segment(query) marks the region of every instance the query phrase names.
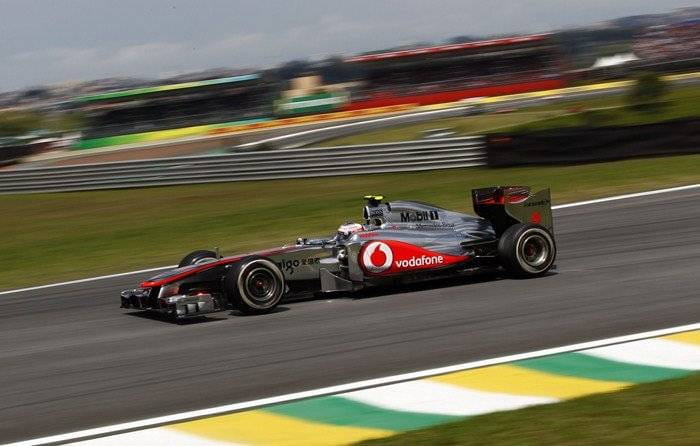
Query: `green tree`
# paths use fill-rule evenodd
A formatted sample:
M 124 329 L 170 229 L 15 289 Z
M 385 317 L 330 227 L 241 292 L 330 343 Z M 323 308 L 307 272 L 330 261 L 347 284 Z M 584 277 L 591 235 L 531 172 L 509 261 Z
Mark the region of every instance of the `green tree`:
M 627 96 L 627 102 L 632 108 L 649 111 L 656 111 L 661 105 L 661 98 L 668 92 L 668 86 L 666 82 L 655 73 L 643 73 L 637 77 L 635 84 L 631 88 Z
M 41 117 L 35 113 L 18 111 L 8 111 L 0 113 L 0 136 L 17 136 L 22 135 L 37 129 L 41 126 Z

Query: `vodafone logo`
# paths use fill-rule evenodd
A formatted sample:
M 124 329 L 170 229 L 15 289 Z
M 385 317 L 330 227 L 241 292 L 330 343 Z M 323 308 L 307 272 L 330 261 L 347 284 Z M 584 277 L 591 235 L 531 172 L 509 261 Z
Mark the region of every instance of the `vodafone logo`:
M 429 256 L 423 255 L 419 257 L 415 256 L 408 259 L 399 260 L 395 263 L 397 268 L 409 268 L 427 266 L 435 266 L 444 264 L 444 257 L 440 255 Z
M 375 273 L 380 273 L 385 271 L 391 267 L 393 260 L 393 253 L 389 246 L 383 242 L 377 242 L 370 242 L 365 248 L 362 257 L 363 266 L 370 272 Z
M 423 247 L 396 240 L 375 240 L 369 242 L 362 247 L 358 257 L 358 262 L 367 275 L 379 275 L 383 276 L 407 272 L 434 269 L 467 261 L 469 256 L 457 256 L 428 250 Z

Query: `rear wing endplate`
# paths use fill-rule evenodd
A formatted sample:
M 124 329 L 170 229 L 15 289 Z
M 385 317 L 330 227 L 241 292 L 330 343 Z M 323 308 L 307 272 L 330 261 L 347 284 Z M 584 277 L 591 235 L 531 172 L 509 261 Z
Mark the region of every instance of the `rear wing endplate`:
M 536 193 L 531 193 L 530 188 L 526 186 L 497 186 L 472 190 L 472 199 L 475 212 L 480 216 L 490 221 L 499 237 L 503 234 L 507 228 L 517 223 L 530 223 L 542 226 L 553 234 L 553 222 L 551 204 L 550 189 L 544 189 Z

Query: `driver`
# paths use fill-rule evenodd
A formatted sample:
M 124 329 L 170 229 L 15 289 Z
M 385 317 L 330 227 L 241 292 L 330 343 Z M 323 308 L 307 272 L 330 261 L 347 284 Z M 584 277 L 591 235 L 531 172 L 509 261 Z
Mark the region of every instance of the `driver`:
M 341 224 L 337 231 L 338 237 L 343 239 L 347 239 L 356 233 L 361 232 L 365 230 L 364 226 L 358 223 L 352 222 L 348 222 Z

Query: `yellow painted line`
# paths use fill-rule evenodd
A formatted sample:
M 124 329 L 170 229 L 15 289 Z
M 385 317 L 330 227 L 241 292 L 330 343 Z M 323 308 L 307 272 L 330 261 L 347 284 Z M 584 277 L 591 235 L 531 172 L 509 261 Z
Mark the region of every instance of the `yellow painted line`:
M 300 118 L 285 118 L 269 121 L 255 128 L 245 127 L 245 125 L 240 125 L 210 129 L 205 133 L 216 135 L 257 132 L 263 127 L 274 128 L 288 128 L 299 127 L 310 122 L 341 122 L 363 116 L 370 116 L 380 117 L 387 114 L 393 114 L 398 112 L 411 110 L 418 107 L 416 104 L 404 104 L 395 106 L 374 108 L 370 109 L 353 111 L 328 113 L 324 115 L 312 115 L 308 117 Z
M 690 73 L 684 73 L 671 75 L 663 76 L 663 79 L 672 81 L 674 80 L 691 79 L 700 78 L 700 72 L 694 72 Z
M 696 331 L 693 331 L 674 334 L 663 337 L 665 339 L 687 343 L 693 344 L 700 345 L 700 330 Z
M 555 375 L 506 364 L 464 371 L 431 378 L 431 380 L 463 387 L 485 391 L 512 394 L 549 397 L 563 399 L 573 398 L 596 393 L 610 392 L 619 390 L 630 385 L 630 383 L 601 381 L 582 378 Z
M 166 428 L 221 442 L 245 443 L 255 445 L 326 446 L 347 444 L 369 439 L 387 437 L 396 432 L 386 430 L 329 425 L 309 422 L 285 416 L 267 413 L 262 410 L 252 411 L 214 417 L 172 425 Z
M 149 132 L 145 135 L 145 141 L 149 142 L 167 139 L 173 139 L 191 136 L 195 136 L 200 135 L 207 131 L 210 127 L 209 125 L 200 125 L 202 126 L 197 126 L 173 129 Z

